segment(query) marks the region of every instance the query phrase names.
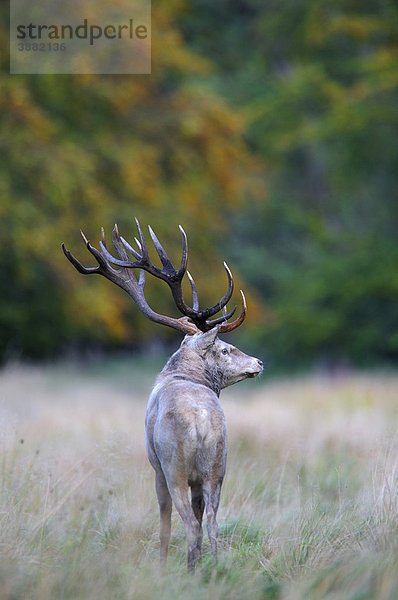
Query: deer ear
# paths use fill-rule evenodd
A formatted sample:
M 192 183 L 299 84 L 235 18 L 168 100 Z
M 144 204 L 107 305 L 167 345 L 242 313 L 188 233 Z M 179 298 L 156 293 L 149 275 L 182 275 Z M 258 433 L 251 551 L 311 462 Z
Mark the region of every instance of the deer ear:
M 202 352 L 206 352 L 214 343 L 216 339 L 219 329 L 218 325 L 208 331 L 198 335 L 195 341 L 195 345 L 198 350 Z
M 184 338 L 181 343 L 181 346 L 185 345 L 192 339 L 192 335 L 190 334 L 186 334 L 184 337 Z

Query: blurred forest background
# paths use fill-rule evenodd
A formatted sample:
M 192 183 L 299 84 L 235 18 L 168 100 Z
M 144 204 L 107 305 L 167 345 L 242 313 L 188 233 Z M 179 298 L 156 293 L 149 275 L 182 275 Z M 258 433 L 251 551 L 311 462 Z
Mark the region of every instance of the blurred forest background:
M 196 280 L 203 305 L 213 304 L 224 292 L 226 283 L 221 260 L 226 259 L 248 297 L 248 322 L 234 339 L 276 365 L 310 364 L 392 364 L 398 360 L 398 8 L 394 0 L 286 0 L 160 0 L 153 3 L 153 73 L 149 76 L 8 76 L 8 7 L 2 1 L 0 130 L 0 360 L 42 359 L 88 348 L 115 349 L 144 347 L 156 340 L 175 342 L 175 333 L 145 320 L 125 293 L 102 278 L 79 276 L 61 253 L 61 241 L 86 265 L 93 264 L 79 237 L 79 227 L 96 244 L 102 224 L 109 236 L 115 220 L 127 240 L 134 236 L 133 216 L 152 225 L 175 263 L 180 258 L 179 222 L 186 230 L 190 245 L 190 269 Z M 154 309 L 175 314 L 167 287 L 148 280 L 147 298 Z

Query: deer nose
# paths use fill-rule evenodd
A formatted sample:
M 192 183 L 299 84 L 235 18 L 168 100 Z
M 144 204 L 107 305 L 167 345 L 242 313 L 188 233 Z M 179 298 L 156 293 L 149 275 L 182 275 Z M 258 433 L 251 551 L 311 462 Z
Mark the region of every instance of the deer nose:
M 263 368 L 263 362 L 261 360 L 257 359 L 257 361 L 261 369 Z

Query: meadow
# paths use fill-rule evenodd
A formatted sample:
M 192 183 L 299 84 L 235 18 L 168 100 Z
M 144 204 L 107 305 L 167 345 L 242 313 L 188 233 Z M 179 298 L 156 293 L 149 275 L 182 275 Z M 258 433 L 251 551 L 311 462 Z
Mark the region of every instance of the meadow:
M 1 467 L 0 510 L 0 600 L 147 600 L 160 599 L 341 600 L 398 599 L 398 486 L 397 473 L 398 375 L 384 372 L 364 373 L 346 372 L 244 382 L 222 393 L 222 402 L 227 416 L 230 451 L 218 518 L 220 529 L 218 566 L 214 567 L 205 535 L 203 560 L 193 577 L 186 573 L 186 547 L 182 521 L 174 511 L 168 572 L 158 572 L 158 515 L 153 472 L 145 456 L 143 424 L 147 398 L 158 363 L 126 360 L 80 366 L 72 364 L 43 367 L 10 365 L 0 373 Z

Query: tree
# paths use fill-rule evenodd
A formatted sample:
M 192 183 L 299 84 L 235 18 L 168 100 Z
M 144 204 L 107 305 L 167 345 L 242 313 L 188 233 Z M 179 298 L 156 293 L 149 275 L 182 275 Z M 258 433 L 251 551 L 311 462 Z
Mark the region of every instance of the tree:
M 239 242 L 227 245 L 246 278 L 268 304 L 268 324 L 256 332 L 257 344 L 279 360 L 390 360 L 398 358 L 398 314 L 396 310 L 398 283 L 398 250 L 396 242 L 397 205 L 398 123 L 398 17 L 396 5 L 391 1 L 366 2 L 305 0 L 290 2 L 244 0 L 214 3 L 204 0 L 188 5 L 181 25 L 191 47 L 218 62 L 212 80 L 213 89 L 227 97 L 238 109 L 246 122 L 245 140 L 262 162 L 267 191 L 267 202 L 258 202 L 249 194 L 243 216 L 231 216 L 231 226 Z
M 79 226 L 93 240 L 98 239 L 100 226 L 104 225 L 108 233 L 117 218 L 125 236 L 135 235 L 132 225 L 134 214 L 154 227 L 173 257 L 180 254 L 178 223 L 183 222 L 199 257 L 190 267 L 204 283 L 203 302 L 223 289 L 222 262 L 204 279 L 208 263 L 214 260 L 215 238 L 224 232 L 223 213 L 226 205 L 235 205 L 242 196 L 250 157 L 241 139 L 242 125 L 238 116 L 219 95 L 205 91 L 200 84 L 211 68 L 211 62 L 200 57 L 186 46 L 175 24 L 179 4 L 162 2 L 154 10 L 153 74 L 149 76 L 3 76 L 0 112 L 4 126 L 1 131 L 2 161 L 0 167 L 1 204 L 0 237 L 2 252 L 0 258 L 0 355 L 45 356 L 58 352 L 71 343 L 138 344 L 151 335 L 159 335 L 131 306 L 131 299 L 99 278 L 79 278 L 59 249 L 62 241 L 85 261 L 90 261 L 78 235 Z M 150 301 L 160 309 L 173 310 L 166 290 L 149 284 Z M 6 69 L 6 38 L 3 34 L 3 65 Z

